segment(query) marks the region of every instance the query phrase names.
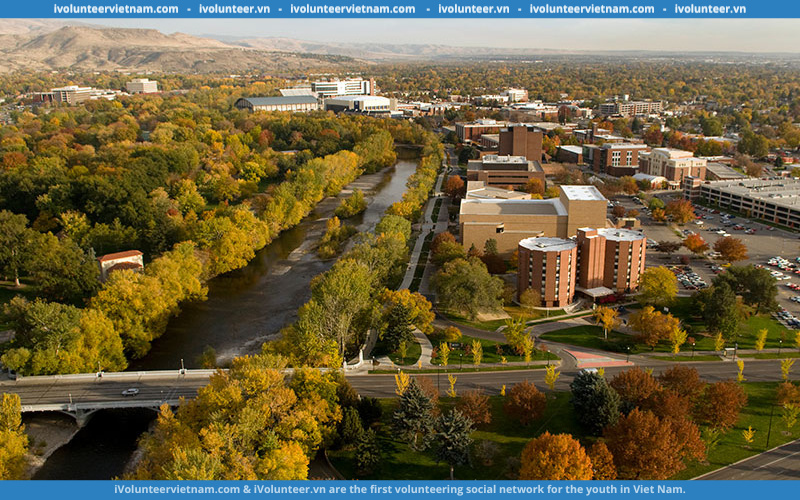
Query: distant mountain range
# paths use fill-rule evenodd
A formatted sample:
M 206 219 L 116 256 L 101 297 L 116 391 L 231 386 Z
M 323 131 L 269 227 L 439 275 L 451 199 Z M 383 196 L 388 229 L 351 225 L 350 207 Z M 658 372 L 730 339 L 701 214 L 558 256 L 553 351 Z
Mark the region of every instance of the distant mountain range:
M 0 52 L 0 72 L 19 70 L 117 70 L 197 73 L 261 71 L 276 74 L 294 74 L 311 70 L 336 69 L 346 63 L 350 67 L 354 61 L 348 57 L 272 50 L 227 43 L 211 38 L 199 37 L 178 33 L 167 35 L 152 29 L 101 28 L 84 25 L 60 26 L 53 22 L 16 23 L 12 20 L 3 20 L 0 26 Z
M 796 64 L 800 61 L 798 54 L 694 53 L 678 53 L 643 51 L 578 51 L 572 50 L 465 47 L 431 44 L 325 43 L 278 37 L 246 38 L 213 35 L 195 36 L 178 33 L 167 35 L 152 29 L 134 29 L 110 28 L 83 23 L 48 20 L 5 20 L 0 20 L 0 72 L 19 70 L 116 70 L 197 73 L 230 73 L 259 71 L 279 75 L 350 68 L 355 64 L 410 61 L 427 62 L 464 61 L 527 61 L 543 59 L 598 60 L 606 59 L 681 60 L 763 63 L 766 58 Z

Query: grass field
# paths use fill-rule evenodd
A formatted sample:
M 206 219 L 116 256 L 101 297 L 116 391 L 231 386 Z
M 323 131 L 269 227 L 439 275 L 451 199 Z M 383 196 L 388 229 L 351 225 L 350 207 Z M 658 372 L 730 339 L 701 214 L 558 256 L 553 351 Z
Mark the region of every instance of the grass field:
M 547 408 L 543 417 L 527 426 L 522 426 L 506 417 L 502 409 L 503 396 L 491 397 L 492 422 L 477 428 L 472 434 L 473 444 L 472 466 L 460 466 L 455 469 L 455 479 L 516 479 L 516 464 L 523 448 L 529 440 L 545 431 L 552 433 L 568 433 L 581 440 L 586 447 L 597 438 L 587 436 L 575 420 L 569 392 L 548 393 Z M 743 386 L 748 395 L 748 405 L 742 412 L 735 427 L 719 437 L 717 444 L 708 453 L 707 461 L 690 463 L 686 469 L 675 475 L 672 479 L 688 479 L 735 462 L 797 438 L 800 434 L 800 423 L 789 433 L 782 422 L 780 408 L 773 407 L 777 383 L 752 383 L 744 382 Z M 393 438 L 390 423 L 397 399 L 383 399 L 381 403 L 384 411 L 382 421 L 376 426 L 383 455 L 382 466 L 364 479 L 447 479 L 450 471 L 446 464 L 438 463 L 430 451 L 420 452 L 412 450 L 405 443 Z M 357 478 L 352 451 L 329 451 L 331 462 L 347 478 Z M 496 448 L 495 456 L 486 461 L 473 452 L 481 441 L 490 441 Z M 741 432 L 749 426 L 756 430 L 753 444 L 747 445 Z M 446 410 L 456 403 L 450 398 L 441 398 L 440 409 Z M 770 431 L 770 415 L 773 411 Z
M 453 322 L 462 324 L 489 331 L 495 331 L 506 324 L 506 320 L 502 319 L 483 321 L 472 320 L 460 315 L 447 312 L 442 312 L 442 314 Z M 526 310 L 519 306 L 505 306 L 504 309 L 512 318 L 523 318 L 528 321 L 545 318 L 546 317 L 555 318 L 567 314 L 562 310 L 550 311 L 548 312 L 536 310 L 532 312 Z
M 407 348 L 406 357 L 402 359 L 400 355 L 397 351 L 388 354 L 388 356 L 396 365 L 412 365 L 416 364 L 420 357 L 421 353 L 421 345 L 415 341 L 409 343 Z
M 512 346 L 508 344 L 484 339 L 479 339 L 466 335 L 462 335 L 461 339 L 457 342 L 462 346 L 452 350 L 449 356 L 448 364 L 452 366 L 460 364 L 472 366 L 473 362 L 473 356 L 467 353 L 467 347 L 471 348 L 472 341 L 478 340 L 481 344 L 483 354 L 481 364 L 497 363 L 501 363 L 504 356 L 507 362 L 520 362 L 524 361 L 524 357 L 516 354 Z M 560 359 L 552 353 L 536 350 L 531 354 L 531 361 L 537 361 L 550 359 L 555 360 Z M 438 349 L 441 341 L 437 339 L 433 338 L 431 343 Z M 433 364 L 441 364 L 437 356 L 432 361 Z

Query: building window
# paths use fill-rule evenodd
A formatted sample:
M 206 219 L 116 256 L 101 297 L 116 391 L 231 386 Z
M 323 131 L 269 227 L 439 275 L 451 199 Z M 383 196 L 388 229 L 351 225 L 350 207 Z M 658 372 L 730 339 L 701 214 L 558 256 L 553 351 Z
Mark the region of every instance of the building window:
M 504 233 L 504 224 L 501 224 L 496 227 L 496 234 L 500 234 Z

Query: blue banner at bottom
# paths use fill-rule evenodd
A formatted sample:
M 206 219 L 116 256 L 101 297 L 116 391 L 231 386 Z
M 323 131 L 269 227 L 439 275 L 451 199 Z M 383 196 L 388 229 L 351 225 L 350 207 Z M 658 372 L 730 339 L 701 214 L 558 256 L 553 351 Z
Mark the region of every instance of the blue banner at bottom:
M 722 481 L 282 481 L 269 482 L 263 481 L 12 481 L 0 482 L 0 498 L 47 498 L 91 500 L 99 499 L 154 496 L 179 497 L 186 495 L 220 498 L 270 497 L 274 499 L 355 500 L 361 498 L 372 500 L 400 500 L 417 499 L 458 500 L 501 497 L 518 499 L 536 497 L 556 499 L 562 498 L 679 498 L 683 500 L 707 500 L 712 497 L 733 500 L 765 497 L 780 498 L 796 498 L 798 485 L 791 481 Z

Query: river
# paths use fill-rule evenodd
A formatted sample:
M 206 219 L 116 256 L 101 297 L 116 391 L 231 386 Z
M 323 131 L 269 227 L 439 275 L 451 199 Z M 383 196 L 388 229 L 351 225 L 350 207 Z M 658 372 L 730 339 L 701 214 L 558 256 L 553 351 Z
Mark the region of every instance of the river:
M 180 314 L 171 320 L 164 335 L 155 341 L 147 356 L 132 363 L 129 370 L 159 370 L 180 368 L 182 360 L 186 368 L 199 367 L 198 358 L 207 346 L 215 348 L 218 364 L 225 364 L 238 355 L 258 352 L 263 342 L 277 336 L 282 328 L 295 319 L 297 309 L 310 298 L 309 284 L 312 278 L 330 268 L 336 260 L 321 261 L 313 249 L 326 228 L 324 224 L 340 201 L 335 198 L 327 198 L 320 203 L 310 215 L 294 228 L 284 232 L 259 252 L 246 267 L 213 279 L 208 284 L 208 297 L 206 301 L 184 305 Z M 35 475 L 34 479 L 107 479 L 121 475 L 136 446 L 136 442 L 156 415 L 149 411 L 100 411 L 88 423 L 69 443 L 55 451 Z M 391 204 L 401 199 L 408 178 L 416 169 L 416 161 L 400 159 L 395 166 L 374 174 L 364 175 L 346 187 L 342 195 L 358 187 L 368 195 L 369 205 L 364 213 L 346 221 L 362 231 L 371 230 Z

